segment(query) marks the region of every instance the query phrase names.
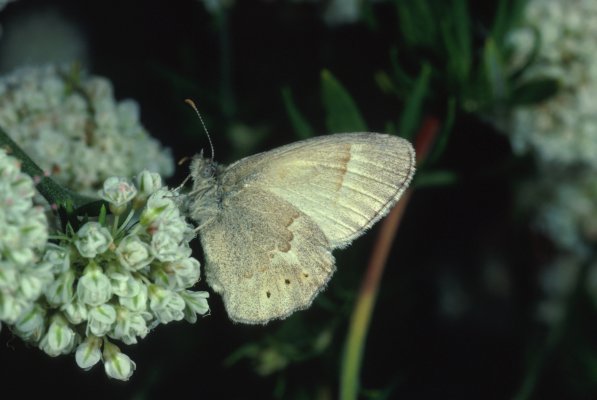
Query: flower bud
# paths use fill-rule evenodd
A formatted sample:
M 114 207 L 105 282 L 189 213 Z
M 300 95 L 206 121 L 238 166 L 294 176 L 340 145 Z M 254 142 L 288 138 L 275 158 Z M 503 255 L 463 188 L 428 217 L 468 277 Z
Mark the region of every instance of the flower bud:
M 75 245 L 82 256 L 88 258 L 93 258 L 98 254 L 105 252 L 109 247 L 112 242 L 112 238 L 109 230 L 97 222 L 88 222 L 78 230 L 75 242 Z

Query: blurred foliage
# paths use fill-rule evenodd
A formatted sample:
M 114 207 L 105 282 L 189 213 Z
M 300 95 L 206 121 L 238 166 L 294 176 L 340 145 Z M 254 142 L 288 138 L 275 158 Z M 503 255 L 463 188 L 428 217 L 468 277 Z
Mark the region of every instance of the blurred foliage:
M 463 0 L 392 0 L 378 3 L 361 1 L 361 20 L 350 27 L 329 28 L 320 20 L 321 4 L 284 2 L 239 2 L 212 15 L 205 12 L 199 2 L 182 2 L 174 6 L 157 3 L 120 4 L 118 8 L 94 5 L 92 18 L 74 1 L 69 10 L 95 29 L 103 29 L 91 21 L 112 21 L 120 30 L 103 30 L 93 39 L 106 48 L 96 55 L 96 68 L 115 78 L 115 86 L 126 94 L 141 95 L 147 123 L 179 156 L 192 155 L 207 143 L 195 116 L 181 101 L 194 97 L 214 137 L 216 158 L 224 163 L 267 148 L 324 133 L 379 130 L 414 140 L 431 117 L 440 121 L 435 143 L 416 175 L 416 187 L 422 189 L 404 221 L 407 231 L 396 244 L 401 259 L 391 258 L 366 346 L 361 396 L 372 399 L 398 398 L 510 398 L 533 368 L 521 358 L 536 359 L 536 326 L 532 320 L 534 252 L 543 245 L 520 228 L 509 227 L 511 181 L 526 167 L 513 166 L 506 140 L 480 121 L 488 115 L 546 99 L 559 89 L 555 80 L 526 80 L 524 72 L 532 64 L 541 39 L 536 36 L 535 49 L 519 69 L 511 70 L 508 34 L 519 22 L 526 0 L 499 0 L 481 3 Z M 349 318 L 373 239 L 368 236 L 336 255 L 340 271 L 310 309 L 264 327 L 232 326 L 216 296 L 212 299 L 213 315 L 191 328 L 152 333 L 148 344 L 138 350 L 138 380 L 126 388 L 111 386 L 98 388 L 152 399 L 151 393 L 169 393 L 184 377 L 198 383 L 188 395 L 242 398 L 264 396 L 288 399 L 330 399 L 337 393 L 342 347 Z M 539 370 L 530 390 L 548 399 L 551 390 L 581 399 L 584 393 L 596 393 L 597 348 L 593 339 L 595 321 L 583 317 L 595 314 L 595 306 L 580 298 L 571 325 L 546 358 L 539 361 L 546 378 L 541 382 Z M 516 276 L 512 298 L 499 301 L 489 295 L 478 266 L 490 260 L 496 263 L 508 261 L 507 273 Z M 462 278 L 456 291 L 469 313 L 453 320 L 436 310 L 448 274 Z M 57 361 L 30 355 L 42 371 L 54 370 Z M 105 383 L 91 371 L 81 382 L 80 393 L 88 393 L 88 379 Z M 162 47 L 157 39 L 167 33 L 170 42 Z M 17 370 L 28 371 L 29 363 Z
M 490 21 L 474 20 L 470 13 L 471 4 L 465 0 L 438 1 L 434 0 L 395 0 L 395 4 L 398 17 L 398 41 L 390 51 L 393 68 L 391 72 L 379 72 L 377 79 L 382 89 L 404 94 L 419 89 L 422 84 L 420 75 L 416 80 L 414 70 L 422 67 L 430 69 L 426 86 L 434 89 L 425 93 L 431 102 L 440 103 L 454 97 L 464 111 L 479 113 L 490 112 L 499 107 L 511 107 L 523 103 L 540 101 L 553 94 L 557 88 L 556 82 L 548 79 L 526 82 L 523 76 L 524 70 L 532 64 L 536 51 L 532 52 L 527 62 L 516 71 L 511 71 L 508 32 L 519 23 L 521 12 L 527 0 L 498 0 Z M 535 51 L 540 43 L 536 37 Z
M 343 86 L 337 81 L 329 71 L 325 70 L 322 73 L 322 101 L 325 109 L 326 119 L 326 126 L 329 132 L 363 132 L 368 130 L 361 114 L 357 108 L 354 101 Z

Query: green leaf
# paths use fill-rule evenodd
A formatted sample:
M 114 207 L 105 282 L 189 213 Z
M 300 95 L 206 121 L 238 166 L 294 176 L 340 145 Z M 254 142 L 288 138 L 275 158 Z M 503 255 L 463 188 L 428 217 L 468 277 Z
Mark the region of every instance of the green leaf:
M 451 75 L 458 82 L 460 87 L 467 83 L 470 74 L 472 59 L 472 44 L 470 22 L 470 17 L 467 9 L 466 0 L 454 0 L 451 4 L 449 17 L 441 24 L 442 30 L 442 34 L 446 48 L 448 61 L 448 70 Z
M 548 78 L 542 78 L 540 79 L 535 79 L 527 81 L 514 89 L 510 96 L 510 104 L 515 105 L 523 105 L 536 104 L 549 98 L 556 94 L 559 88 L 559 84 L 557 80 Z
M 305 139 L 314 136 L 314 132 L 312 128 L 307 121 L 300 112 L 296 106 L 292 97 L 291 91 L 288 87 L 284 87 L 281 92 L 287 113 L 296 135 L 301 139 Z
M 510 80 L 515 81 L 520 79 L 528 68 L 533 65 L 539 55 L 541 47 L 542 41 L 540 33 L 536 27 L 528 27 L 532 33 L 534 38 L 533 47 L 527 58 L 522 66 L 510 73 L 509 78 Z
M 107 224 L 106 223 L 106 221 L 107 209 L 105 205 L 102 205 L 100 209 L 99 217 L 98 218 L 98 222 L 103 225 Z
M 387 121 L 385 125 L 384 133 L 396 135 L 398 133 L 396 125 L 394 121 Z
M 526 6 L 527 0 L 499 0 L 493 21 L 490 36 L 500 45 L 504 43 L 507 33 L 510 32 L 513 27 L 518 24 L 525 6 Z
M 416 178 L 415 185 L 417 188 L 430 187 L 446 186 L 455 184 L 459 180 L 458 176 L 455 172 L 446 170 L 427 171 L 423 170 L 418 172 Z
M 0 147 L 8 150 L 10 155 L 20 160 L 22 164 L 22 171 L 30 176 L 37 181 L 36 188 L 49 203 L 64 207 L 68 204 L 75 208 L 94 202 L 98 199 L 80 195 L 60 185 L 46 175 L 40 167 L 16 144 L 4 130 L 0 126 Z
M 390 60 L 395 79 L 399 88 L 410 88 L 414 83 L 414 79 L 409 75 L 404 70 L 401 66 L 398 60 L 398 51 L 394 46 L 390 51 Z
M 333 75 L 327 70 L 323 70 L 321 74 L 322 84 L 322 100 L 326 113 L 326 124 L 328 131 L 337 133 L 344 132 L 363 132 L 368 130 L 363 118 L 355 103 L 349 93 Z
M 395 0 L 398 16 L 398 24 L 400 35 L 410 47 L 429 47 L 434 45 L 437 35 L 437 20 L 430 5 L 428 0 Z
M 366 1 L 360 2 L 361 10 L 361 15 L 364 22 L 370 30 L 377 31 L 379 28 L 379 24 L 373 10 L 373 6 L 371 2 Z
M 431 68 L 428 64 L 424 64 L 415 83 L 413 90 L 407 101 L 399 122 L 399 134 L 407 139 L 411 139 L 414 135 L 420 123 L 422 104 L 428 92 L 429 84 L 431 76 Z
M 448 101 L 446 114 L 443 120 L 442 128 L 437 137 L 435 144 L 431 153 L 425 161 L 425 165 L 430 165 L 434 163 L 443 153 L 447 146 L 448 140 L 452 131 L 456 115 L 457 102 L 455 98 L 451 97 Z
M 377 71 L 374 76 L 374 80 L 381 91 L 385 94 L 396 94 L 397 90 L 393 82 L 387 72 L 383 71 Z
M 489 91 L 492 97 L 488 102 L 505 99 L 506 95 L 508 92 L 508 88 L 505 68 L 498 49 L 493 38 L 487 38 L 483 51 L 483 58 L 487 83 L 489 87 Z

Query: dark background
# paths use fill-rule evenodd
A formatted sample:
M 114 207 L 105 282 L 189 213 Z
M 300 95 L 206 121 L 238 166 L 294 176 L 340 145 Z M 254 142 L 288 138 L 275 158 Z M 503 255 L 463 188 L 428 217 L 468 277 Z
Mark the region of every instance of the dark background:
M 323 6 L 318 3 L 295 4 L 283 1 L 237 1 L 227 14 L 226 40 L 220 24 L 198 1 L 75 1 L 21 0 L 0 13 L 0 23 L 6 24 L 30 13 L 54 10 L 76 25 L 87 44 L 89 72 L 111 79 L 117 99 L 132 98 L 139 102 L 144 126 L 174 153 L 176 159 L 192 155 L 208 145 L 196 115 L 182 101 L 188 97 L 195 100 L 211 132 L 218 161 L 228 163 L 241 156 L 297 140 L 282 100 L 281 88 L 289 87 L 300 110 L 321 134 L 326 133 L 320 95 L 320 74 L 323 67 L 331 71 L 352 95 L 372 131 L 383 131 L 387 120 L 395 118 L 403 106 L 401 100 L 380 92 L 372 79 L 375 72 L 389 68 L 389 48 L 400 44 L 393 5 L 384 3 L 373 7 L 378 24 L 373 30 L 364 22 L 332 27 L 322 21 Z M 473 116 L 459 114 L 450 141 L 438 165 L 455 172 L 460 178 L 454 185 L 416 190 L 410 202 L 390 256 L 371 323 L 362 368 L 362 385 L 385 398 L 418 399 L 510 399 L 524 377 L 527 351 L 534 330 L 533 307 L 536 296 L 537 253 L 544 246 L 514 213 L 512 173 L 501 173 L 499 167 L 512 156 L 507 138 Z M 138 365 L 130 382 L 108 380 L 99 364 L 86 373 L 77 367 L 73 355 L 52 358 L 12 337 L 6 328 L 0 335 L 0 393 L 27 397 L 42 388 L 45 396 L 75 398 L 160 398 L 168 396 L 199 398 L 271 398 L 285 381 L 284 398 L 336 398 L 348 318 L 378 230 L 374 229 L 346 250 L 336 252 L 338 270 L 328 289 L 311 309 L 265 326 L 246 326 L 230 323 L 218 295 L 210 297 L 211 314 L 192 325 L 180 322 L 158 327 L 136 346 L 120 346 Z M 282 371 L 265 377 L 256 374 L 252 362 L 244 359 L 230 366 L 225 361 L 237 348 L 280 336 L 292 346 L 316 336 L 333 318 L 337 319 L 330 346 L 318 356 L 292 364 Z M 562 398 L 568 387 L 560 369 L 547 368 L 537 392 L 537 398 Z M 239 147 L 227 132 L 237 122 L 266 132 L 250 150 Z M 477 5 L 471 11 L 480 25 L 491 13 Z M 187 172 L 181 167 L 169 184 L 179 184 Z M 514 167 L 514 173 L 527 170 L 523 161 Z M 498 276 L 486 275 L 497 264 Z M 209 290 L 203 281 L 199 289 Z

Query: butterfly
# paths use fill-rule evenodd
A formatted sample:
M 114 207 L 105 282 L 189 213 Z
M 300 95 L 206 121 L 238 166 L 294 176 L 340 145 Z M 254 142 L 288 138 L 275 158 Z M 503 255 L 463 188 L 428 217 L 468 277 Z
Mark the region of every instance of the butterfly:
M 410 183 L 415 171 L 415 151 L 407 140 L 394 136 L 376 133 L 347 133 L 315 137 L 244 158 L 228 166 L 219 165 L 200 154 L 194 157 L 190 167 L 193 184 L 188 203 L 190 217 L 196 221 L 205 259 L 206 280 L 213 290 L 221 294 L 228 314 L 233 321 L 250 324 L 265 324 L 272 320 L 285 318 L 297 310 L 308 308 L 316 296 L 325 288 L 336 268 L 332 250 L 347 246 L 389 212 Z

